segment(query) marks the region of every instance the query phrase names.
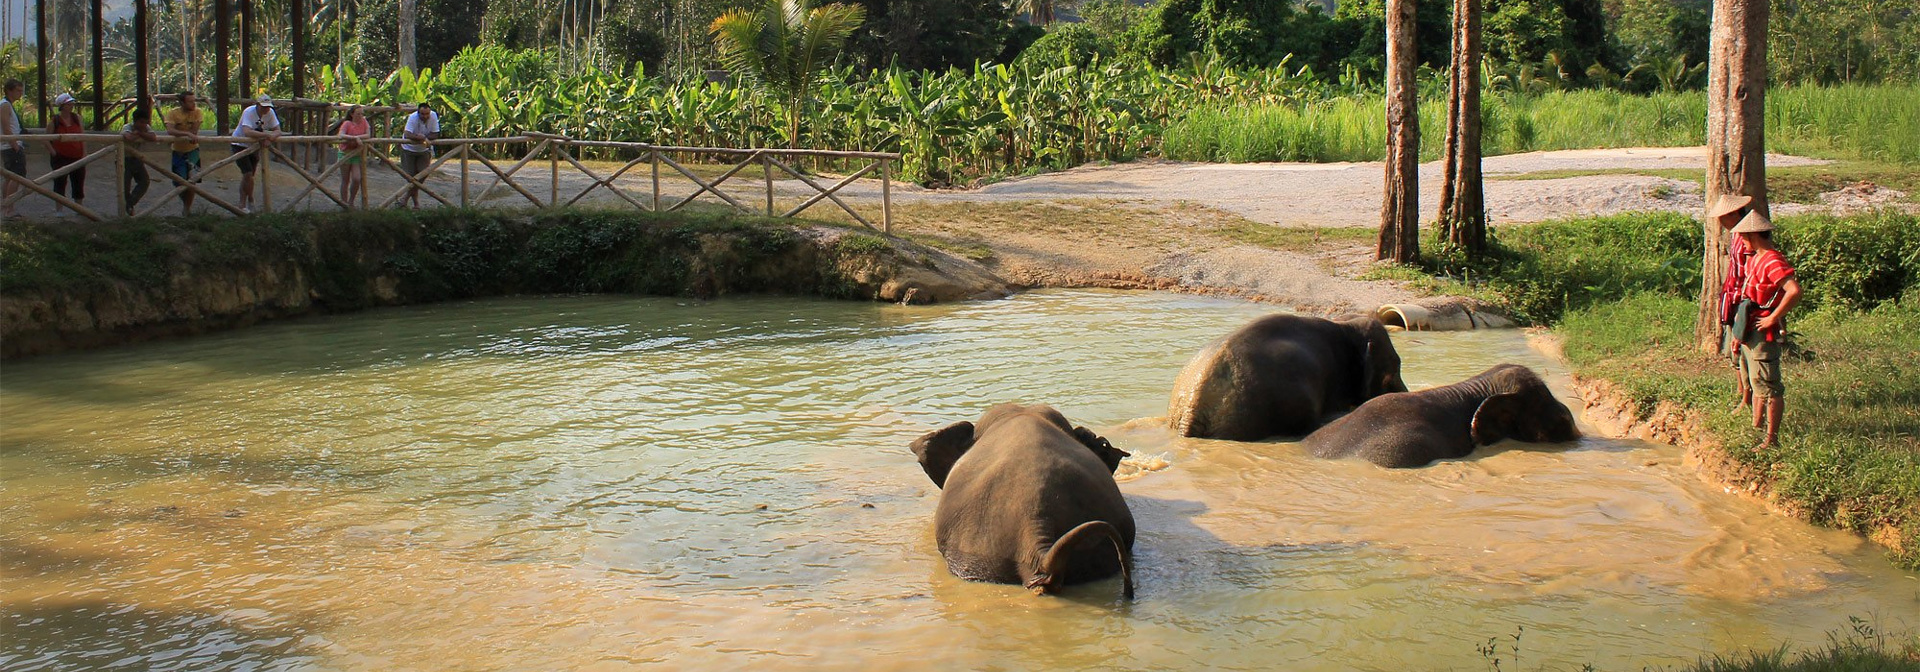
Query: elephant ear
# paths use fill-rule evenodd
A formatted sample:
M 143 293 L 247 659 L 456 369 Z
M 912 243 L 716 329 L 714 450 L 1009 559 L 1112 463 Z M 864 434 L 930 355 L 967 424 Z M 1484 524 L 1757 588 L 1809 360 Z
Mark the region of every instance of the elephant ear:
M 1110 473 L 1116 471 L 1121 461 L 1131 454 L 1115 447 L 1107 440 L 1097 435 L 1083 426 L 1075 426 L 1071 434 L 1081 443 L 1090 449 L 1108 468 Z
M 972 422 L 961 421 L 919 437 L 911 443 L 910 447 L 925 472 L 938 487 L 943 488 L 952 466 L 970 449 L 974 442 L 974 426 Z
M 1486 445 L 1495 443 L 1508 438 L 1511 428 L 1516 427 L 1524 410 L 1524 405 L 1518 393 L 1505 393 L 1491 396 L 1482 401 L 1474 413 L 1470 426 L 1470 432 L 1476 445 Z
M 1361 350 L 1360 366 L 1361 370 L 1361 397 L 1360 402 L 1380 395 L 1383 391 L 1378 384 L 1378 372 L 1375 365 L 1374 354 L 1374 345 L 1371 339 L 1364 335 L 1362 335 L 1364 344 Z

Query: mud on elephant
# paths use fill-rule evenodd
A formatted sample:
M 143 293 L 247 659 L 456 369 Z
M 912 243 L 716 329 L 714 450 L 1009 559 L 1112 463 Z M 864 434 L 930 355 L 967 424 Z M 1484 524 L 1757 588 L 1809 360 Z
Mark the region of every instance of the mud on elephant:
M 1509 438 L 1529 442 L 1567 442 L 1580 437 L 1572 412 L 1559 401 L 1537 374 L 1522 365 L 1502 364 L 1465 381 L 1415 392 L 1384 395 L 1367 402 L 1354 411 L 1308 436 L 1302 444 L 1313 455 L 1325 458 L 1359 456 L 1381 466 L 1399 468 L 1424 466 L 1436 460 L 1462 458 L 1479 447 Z
M 1184 436 L 1246 441 L 1278 436 L 1303 436 L 1320 427 L 1328 417 L 1348 410 L 1380 394 L 1406 391 L 1400 372 L 1401 361 L 1383 324 L 1371 316 L 1330 319 L 1282 314 L 1260 318 L 1206 347 L 1187 363 L 1179 375 L 1172 394 L 1168 418 L 1170 429 Z
M 1131 550 L 1135 535 L 1134 520 L 1112 475 L 1127 454 L 1085 428 L 1073 426 L 1051 406 L 1001 404 L 990 409 L 976 422 L 959 422 L 917 438 L 910 446 L 925 472 L 943 491 L 935 515 L 936 539 L 951 573 L 964 579 L 1019 584 L 1044 595 L 1064 585 L 1096 580 L 1121 573 L 1127 598 L 1132 598 Z

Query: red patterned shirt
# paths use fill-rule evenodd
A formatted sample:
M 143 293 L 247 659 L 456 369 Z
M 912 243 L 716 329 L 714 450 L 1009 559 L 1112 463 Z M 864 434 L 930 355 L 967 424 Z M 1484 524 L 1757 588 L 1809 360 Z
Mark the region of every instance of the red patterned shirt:
M 1756 303 L 1759 307 L 1752 316 L 1755 321 L 1772 314 L 1777 307 L 1781 297 L 1781 285 L 1789 278 L 1794 276 L 1795 270 L 1776 249 L 1757 250 L 1746 264 L 1744 270 L 1746 278 L 1741 296 Z M 1777 325 L 1764 334 L 1767 341 L 1776 341 L 1781 328 Z

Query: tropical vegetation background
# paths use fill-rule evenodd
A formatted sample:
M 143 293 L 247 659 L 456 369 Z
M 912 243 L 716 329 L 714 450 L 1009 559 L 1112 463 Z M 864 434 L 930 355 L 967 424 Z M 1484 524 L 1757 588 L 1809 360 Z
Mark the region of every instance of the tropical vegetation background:
M 731 10 L 761 11 L 758 0 L 307 0 L 309 96 L 354 102 L 439 102 L 450 131 L 468 136 L 534 130 L 594 138 L 731 146 L 808 146 L 905 152 L 904 176 L 929 184 L 952 184 L 1150 153 L 1200 161 L 1379 159 L 1383 146 L 1383 0 L 868 0 L 844 0 L 859 11 L 844 43 L 810 65 L 820 73 L 770 86 L 728 58 L 714 21 Z M 1488 153 L 1627 144 L 1698 144 L 1703 133 L 1708 0 L 1485 0 Z M 1909 0 L 1775 0 L 1770 31 L 1770 72 L 1780 92 L 1769 98 L 1769 141 L 1775 149 L 1902 163 L 1920 162 L 1920 130 L 1884 121 L 1920 116 L 1920 6 Z M 191 87 L 207 95 L 214 65 L 214 0 L 152 0 L 154 83 L 162 93 Z M 253 89 L 233 97 L 292 91 L 288 0 L 255 0 Z M 87 3 L 52 2 L 50 89 L 89 90 Z M 1450 2 L 1422 2 L 1419 38 L 1426 98 L 1443 99 Z M 106 90 L 115 98 L 133 94 L 131 2 L 108 0 Z M 34 82 L 29 29 L 15 20 L 0 55 L 7 75 Z M 1438 138 L 1441 105 L 1427 105 L 1431 138 Z M 414 35 L 412 56 L 401 53 L 403 31 Z

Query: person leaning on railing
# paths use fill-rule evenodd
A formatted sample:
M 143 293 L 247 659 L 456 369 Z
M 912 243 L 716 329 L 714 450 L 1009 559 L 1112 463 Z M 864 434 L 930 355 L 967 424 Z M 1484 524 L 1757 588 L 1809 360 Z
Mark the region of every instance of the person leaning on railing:
M 24 86 L 19 79 L 7 79 L 4 84 L 4 97 L 0 99 L 0 135 L 15 136 L 24 134 L 24 128 L 15 106 L 17 100 L 24 94 Z M 18 139 L 0 143 L 0 169 L 25 178 L 25 144 Z M 0 208 L 0 216 L 12 217 L 16 214 L 11 199 L 20 186 L 12 180 L 0 179 Z
M 125 216 L 133 216 L 136 206 L 143 198 L 149 187 L 149 175 L 145 165 L 136 155 L 145 150 L 146 142 L 158 142 L 158 137 L 151 129 L 151 110 L 143 105 L 133 111 L 131 121 L 123 129 L 121 135 L 127 154 L 123 164 L 123 179 L 121 188 L 125 196 Z
M 401 168 L 407 174 L 422 182 L 433 157 L 433 148 L 429 142 L 439 138 L 440 129 L 438 117 L 427 102 L 418 103 L 416 110 L 407 117 L 403 129 L 403 137 L 410 142 L 401 145 Z M 419 190 L 410 183 L 406 194 L 413 208 L 419 208 Z
M 346 139 L 340 145 L 338 160 L 342 163 L 340 171 L 342 200 L 350 204 L 364 190 L 365 170 L 364 155 L 362 151 L 364 141 L 370 138 L 370 124 L 361 106 L 355 105 L 350 108 L 345 118 L 336 130 L 336 134 Z
M 56 135 L 85 133 L 85 128 L 76 110 L 76 101 L 70 93 L 62 93 L 53 100 L 59 111 L 52 119 L 48 131 Z M 50 171 L 58 171 L 83 159 L 86 153 L 85 143 L 81 141 L 50 141 L 48 159 Z M 58 194 L 66 193 L 76 203 L 82 203 L 85 197 L 86 167 L 82 165 L 63 175 L 56 176 L 53 180 L 53 193 Z M 63 207 L 56 201 L 55 212 L 60 212 Z
M 249 138 L 257 141 L 250 146 L 246 144 L 231 144 L 231 150 L 236 154 L 253 148 L 253 152 L 234 161 L 241 174 L 239 205 L 242 214 L 250 214 L 255 171 L 268 154 L 270 144 L 281 136 L 280 121 L 275 113 L 273 100 L 268 95 L 260 95 L 255 104 L 244 110 L 232 134 L 233 138 Z
M 167 134 L 174 139 L 171 145 L 170 162 L 171 172 L 183 181 L 194 181 L 201 166 L 201 161 L 197 139 L 203 123 L 203 112 L 196 104 L 195 94 L 189 90 L 183 90 L 178 95 L 179 107 L 166 113 L 164 120 Z M 191 189 L 181 191 L 182 214 L 191 213 L 195 194 Z

